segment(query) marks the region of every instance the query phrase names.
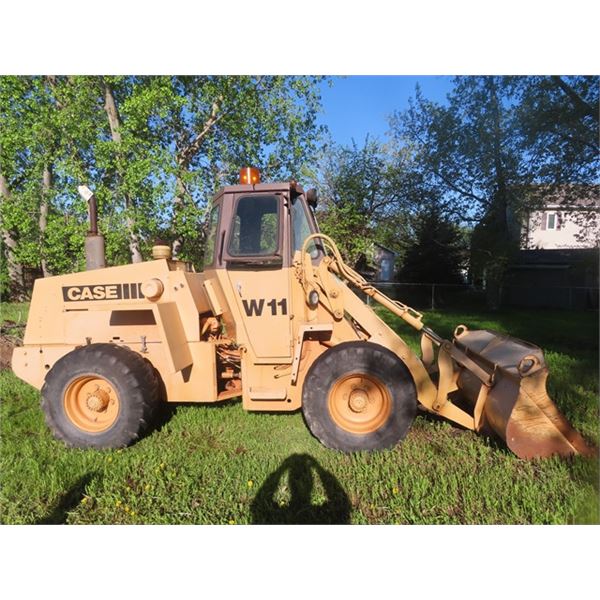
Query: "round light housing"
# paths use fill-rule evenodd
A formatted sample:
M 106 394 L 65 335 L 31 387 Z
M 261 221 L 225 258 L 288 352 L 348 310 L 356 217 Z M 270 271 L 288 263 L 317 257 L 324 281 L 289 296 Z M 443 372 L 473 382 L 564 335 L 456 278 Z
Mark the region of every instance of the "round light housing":
M 319 300 L 319 295 L 317 291 L 315 290 L 311 290 L 308 295 L 308 302 L 310 306 L 314 307 L 318 304 Z
M 148 300 L 157 300 L 162 294 L 164 290 L 164 286 L 161 280 L 156 278 L 152 278 L 142 284 L 142 292 Z

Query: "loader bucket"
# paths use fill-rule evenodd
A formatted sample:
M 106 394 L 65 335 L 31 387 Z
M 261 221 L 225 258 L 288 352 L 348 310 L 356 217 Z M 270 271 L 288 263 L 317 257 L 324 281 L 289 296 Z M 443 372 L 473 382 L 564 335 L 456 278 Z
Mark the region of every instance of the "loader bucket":
M 540 348 L 527 342 L 486 330 L 470 331 L 462 325 L 455 330 L 454 344 L 487 372 L 493 375 L 491 385 L 483 406 L 481 425 L 491 428 L 507 445 L 511 451 L 521 458 L 546 457 L 556 454 L 566 456 L 574 454 L 593 455 L 597 453 L 597 449 L 588 446 L 582 436 L 574 429 L 560 412 L 547 393 L 546 384 L 548 373 L 543 354 Z M 457 386 L 471 402 L 476 402 L 481 386 L 472 373 L 462 367 Z

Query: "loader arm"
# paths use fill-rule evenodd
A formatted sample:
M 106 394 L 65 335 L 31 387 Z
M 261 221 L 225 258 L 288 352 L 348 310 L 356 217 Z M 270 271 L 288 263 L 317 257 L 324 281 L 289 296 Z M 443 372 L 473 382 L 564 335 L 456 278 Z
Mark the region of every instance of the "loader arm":
M 467 363 L 480 380 L 488 387 L 490 380 L 490 374 L 476 366 L 470 358 L 423 324 L 422 313 L 401 302 L 393 300 L 372 285 L 353 269 L 345 263 L 335 243 L 330 237 L 323 234 L 314 234 L 306 238 L 302 254 L 304 258 L 302 276 L 305 286 L 314 288 L 316 284 L 309 255 L 305 251 L 313 239 L 317 239 L 330 253 L 323 258 L 316 278 L 320 280 L 325 302 L 331 300 L 329 291 L 332 286 L 322 281 L 327 277 L 324 273 L 332 273 L 346 281 L 373 299 L 399 317 L 422 334 L 421 342 L 422 358 L 417 357 L 404 341 L 347 287 L 344 296 L 344 311 L 351 315 L 370 335 L 371 340 L 388 348 L 398 355 L 410 370 L 416 385 L 419 403 L 426 409 L 466 428 L 474 430 L 478 429 L 479 419 L 450 401 L 449 395 L 457 389 L 458 370 L 454 367 L 453 358 L 458 364 Z M 432 379 L 432 375 L 437 375 L 437 386 Z M 331 311 L 335 314 L 335 306 L 332 302 Z M 434 358 L 437 347 L 437 363 Z
M 572 454 L 595 455 L 598 449 L 587 444 L 583 437 L 573 428 L 548 396 L 545 386 L 548 372 L 541 349 L 527 342 L 489 331 L 470 331 L 463 324 L 456 327 L 452 341 L 446 340 L 424 325 L 422 313 L 401 302 L 393 300 L 376 288 L 345 263 L 334 241 L 320 232 L 308 236 L 303 244 L 301 280 L 307 294 L 318 285 L 323 293 L 323 301 L 338 320 L 345 311 L 370 334 L 370 340 L 385 346 L 397 354 L 410 370 L 417 388 L 419 402 L 425 409 L 472 430 L 494 432 L 521 458 Z M 386 325 L 348 289 L 344 296 L 344 310 L 340 309 L 339 300 L 328 291 L 334 286 L 324 281 L 324 270 L 349 283 L 389 310 L 421 333 L 421 358 L 417 357 L 396 334 Z M 312 240 L 318 240 L 328 252 L 316 270 L 313 266 L 307 249 Z M 471 406 L 469 412 L 458 406 L 463 399 Z

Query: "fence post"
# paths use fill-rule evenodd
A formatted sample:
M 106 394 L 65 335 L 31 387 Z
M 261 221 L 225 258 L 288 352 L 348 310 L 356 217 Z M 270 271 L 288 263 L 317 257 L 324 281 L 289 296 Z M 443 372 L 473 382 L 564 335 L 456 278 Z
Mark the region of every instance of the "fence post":
M 572 287 L 569 287 L 569 309 L 571 309 L 573 308 L 572 295 Z

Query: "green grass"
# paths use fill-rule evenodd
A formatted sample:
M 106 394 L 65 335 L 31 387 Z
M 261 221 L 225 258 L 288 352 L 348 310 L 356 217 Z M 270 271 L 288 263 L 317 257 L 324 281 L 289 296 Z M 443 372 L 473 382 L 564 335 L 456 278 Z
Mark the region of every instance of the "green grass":
M 39 404 L 39 393 L 7 371 L 0 372 L 1 459 L 0 519 L 2 523 L 157 523 L 240 524 L 258 522 L 293 523 L 297 522 L 405 524 L 470 523 L 599 523 L 598 463 L 581 457 L 526 461 L 518 459 L 502 445 L 425 416 L 418 416 L 404 443 L 389 451 L 347 455 L 324 448 L 306 430 L 301 414 L 248 414 L 237 401 L 215 406 L 181 406 L 154 432 L 129 449 L 108 451 L 66 449 L 46 428 Z M 432 328 L 447 337 L 457 323 L 505 331 L 543 346 L 552 372 L 549 385 L 552 396 L 574 425 L 598 443 L 598 373 L 597 314 L 587 313 L 516 311 L 490 314 L 428 313 L 425 320 Z M 419 338 L 393 316 L 385 317 L 416 349 Z M 24 319 L 24 305 L 3 305 L 3 320 Z
M 18 324 L 24 324 L 26 323 L 29 307 L 29 303 L 12 303 L 0 302 L 0 319 L 2 323 L 9 321 Z

